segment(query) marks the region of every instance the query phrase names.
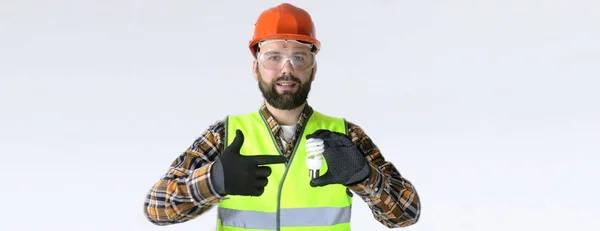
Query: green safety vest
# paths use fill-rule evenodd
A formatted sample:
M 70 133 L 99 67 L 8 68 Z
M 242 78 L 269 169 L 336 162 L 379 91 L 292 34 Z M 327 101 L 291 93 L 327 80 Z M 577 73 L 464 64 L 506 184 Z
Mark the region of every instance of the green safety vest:
M 240 231 L 244 230 L 261 231 L 312 231 L 316 230 L 325 231 L 350 231 L 352 195 L 344 185 L 336 184 L 320 187 L 311 187 L 309 172 L 305 161 L 307 154 L 304 149 L 307 135 L 312 133 L 319 129 L 326 129 L 346 134 L 347 126 L 344 119 L 332 117 L 313 111 L 303 129 L 302 136 L 298 137 L 294 151 L 287 164 L 271 164 L 272 173 L 268 178 L 268 183 L 263 194 L 259 197 L 230 195 L 218 204 L 218 214 L 217 225 L 219 231 Z M 235 131 L 239 128 L 244 134 L 244 142 L 241 148 L 242 155 L 257 155 L 261 154 L 276 155 L 283 155 L 276 143 L 266 120 L 259 112 L 236 116 L 228 116 L 226 126 L 226 145 L 234 141 Z M 321 175 L 328 171 L 325 159 L 320 170 Z

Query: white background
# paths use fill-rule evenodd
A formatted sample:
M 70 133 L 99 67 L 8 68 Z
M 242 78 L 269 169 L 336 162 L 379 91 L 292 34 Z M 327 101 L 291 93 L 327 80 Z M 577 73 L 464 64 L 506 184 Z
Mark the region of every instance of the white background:
M 419 223 L 403 230 L 425 231 L 564 230 L 600 230 L 600 200 L 597 180 L 600 149 L 600 49 L 599 2 L 594 0 L 458 1 L 340 1 L 290 1 L 312 13 L 323 48 L 318 57 L 319 69 L 310 100 L 315 109 L 331 115 L 342 116 L 362 126 L 405 177 L 414 183 L 422 199 L 422 216 Z M 248 112 L 259 108 L 262 98 L 251 72 L 251 57 L 247 47 L 255 21 L 262 10 L 280 3 L 276 1 L 188 1 L 124 0 L 68 1 L 0 0 L 0 170 L 2 174 L 0 221 L 2 230 L 161 230 L 214 230 L 216 209 L 188 223 L 162 227 L 152 225 L 143 216 L 144 195 L 166 170 L 172 161 L 210 124 L 228 114 Z M 354 230 L 387 230 L 373 219 L 365 204 L 357 198 L 352 220 Z

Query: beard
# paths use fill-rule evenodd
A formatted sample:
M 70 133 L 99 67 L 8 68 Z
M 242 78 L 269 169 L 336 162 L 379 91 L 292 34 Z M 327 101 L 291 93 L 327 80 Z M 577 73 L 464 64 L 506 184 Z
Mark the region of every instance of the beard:
M 301 80 L 292 75 L 285 75 L 275 78 L 270 85 L 263 81 L 262 77 L 259 72 L 257 74 L 258 78 L 258 82 L 259 88 L 263 96 L 268 103 L 275 108 L 281 110 L 291 110 L 299 107 L 307 101 L 308 95 L 310 91 L 313 78 L 314 72 L 312 73 L 310 78 L 307 82 L 303 84 Z M 296 92 L 291 91 L 287 90 L 279 93 L 276 88 L 276 81 L 291 81 L 297 84 Z

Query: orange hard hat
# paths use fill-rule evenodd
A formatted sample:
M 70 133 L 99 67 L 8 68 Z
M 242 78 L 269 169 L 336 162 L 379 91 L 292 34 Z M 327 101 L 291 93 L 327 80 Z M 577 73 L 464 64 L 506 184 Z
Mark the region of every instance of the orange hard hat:
M 252 40 L 249 43 L 249 47 L 253 56 L 256 57 L 257 47 L 260 41 L 271 40 L 294 40 L 312 44 L 314 54 L 318 53 L 321 45 L 319 40 L 316 39 L 315 27 L 311 17 L 308 12 L 303 9 L 288 3 L 284 3 L 268 9 L 262 12 L 255 24 L 254 32 Z

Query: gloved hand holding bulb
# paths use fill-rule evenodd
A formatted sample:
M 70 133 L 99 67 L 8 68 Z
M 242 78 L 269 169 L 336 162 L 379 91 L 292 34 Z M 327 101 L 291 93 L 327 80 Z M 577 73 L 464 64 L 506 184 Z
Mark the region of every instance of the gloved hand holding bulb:
M 315 178 L 319 177 L 319 171 L 322 166 L 323 162 L 324 142 L 322 139 L 316 138 L 307 139 L 305 148 L 307 155 L 306 164 L 309 169 L 309 175 L 311 179 L 315 179 Z
M 343 133 L 329 131 L 331 130 L 320 129 L 311 134 L 306 136 L 307 139 L 305 148 L 307 155 L 306 164 L 309 169 L 309 173 L 311 178 L 310 185 L 313 187 L 325 186 L 331 184 L 341 184 L 347 186 L 356 184 L 365 180 L 371 174 L 371 168 L 363 154 L 353 142 L 349 136 Z M 327 171 L 320 176 L 319 172 L 325 160 L 327 167 Z

